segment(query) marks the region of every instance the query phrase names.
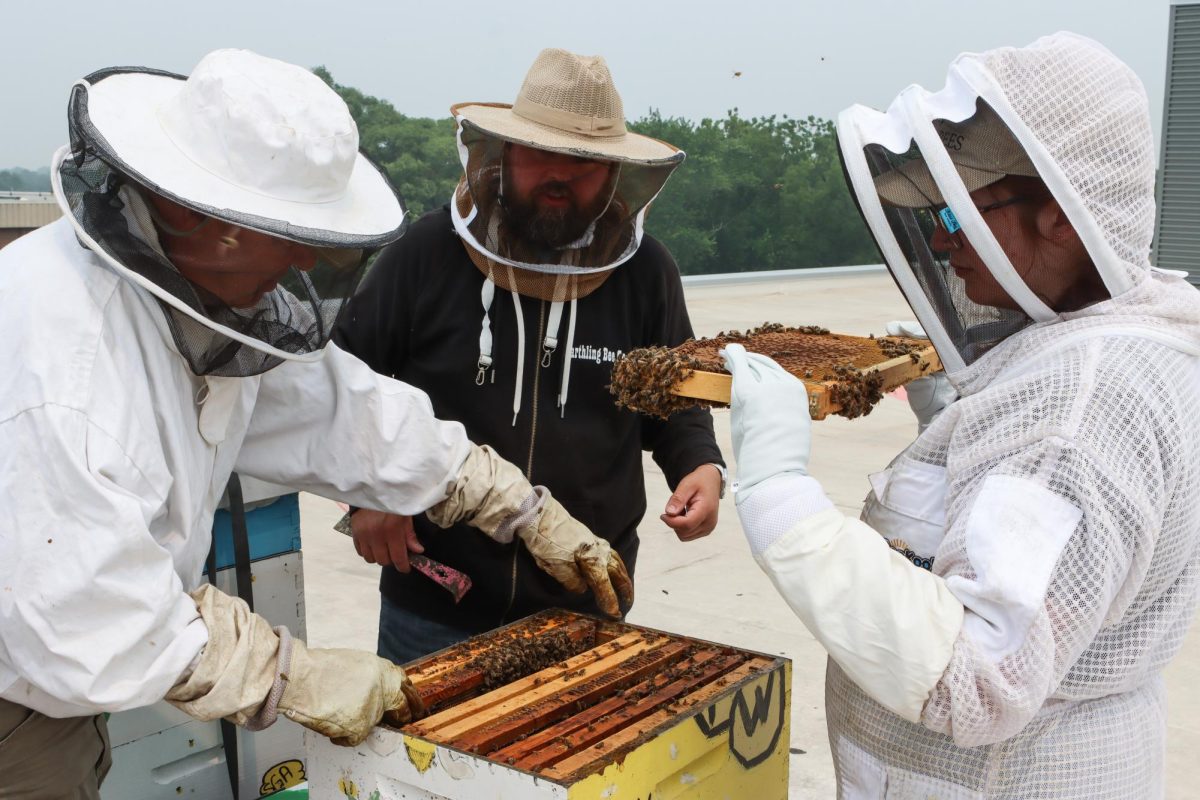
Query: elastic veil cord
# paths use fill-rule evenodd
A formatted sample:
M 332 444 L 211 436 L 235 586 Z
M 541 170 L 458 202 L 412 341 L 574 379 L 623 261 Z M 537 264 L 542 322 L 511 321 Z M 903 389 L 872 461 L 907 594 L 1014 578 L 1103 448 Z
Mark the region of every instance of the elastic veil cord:
M 518 415 L 521 407 L 524 363 L 525 333 L 522 309 L 519 293 L 513 289 L 511 293 L 513 300 L 517 325 L 518 341 L 516 378 L 514 388 L 512 427 L 515 427 Z
M 568 330 L 560 390 L 558 401 L 560 409 L 560 418 L 565 418 L 565 409 L 567 402 L 570 376 L 573 357 L 573 346 L 578 312 L 577 307 L 578 298 L 573 298 L 571 302 Z

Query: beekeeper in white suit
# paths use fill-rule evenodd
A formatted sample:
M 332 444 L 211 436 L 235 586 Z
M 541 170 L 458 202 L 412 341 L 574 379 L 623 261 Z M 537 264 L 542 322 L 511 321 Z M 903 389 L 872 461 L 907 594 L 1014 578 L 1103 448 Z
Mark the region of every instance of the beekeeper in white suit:
M 189 78 L 146 69 L 119 68 L 94 73 L 73 88 L 69 106 L 70 142 L 54 158 L 53 188 L 66 217 L 6 247 L 0 257 L 0 626 L 0 797 L 95 798 L 109 759 L 102 712 L 144 706 L 165 697 L 192 716 L 263 727 L 280 714 L 343 743 L 357 744 L 384 715 L 401 722 L 414 713 L 413 690 L 401 669 L 367 652 L 310 649 L 249 611 L 245 603 L 201 582 L 214 511 L 233 470 L 366 507 L 405 514 L 425 512 L 443 528 L 463 519 L 501 542 L 520 537 L 541 567 L 574 590 L 594 589 L 603 609 L 615 615 L 632 590 L 619 558 L 513 466 L 467 441 L 461 424 L 437 421 L 423 392 L 383 377 L 328 342 L 338 311 L 358 282 L 367 252 L 401 236 L 405 209 L 384 176 L 358 152 L 357 130 L 342 99 L 307 70 L 242 51 L 206 55 Z
M 803 385 L 767 359 L 730 345 L 726 357 L 734 377 L 732 420 L 740 517 L 755 556 L 787 601 L 830 654 L 825 697 L 840 798 L 1143 798 L 1163 795 L 1165 700 L 1161 671 L 1180 646 L 1196 605 L 1200 524 L 1200 359 L 1200 295 L 1181 279 L 1150 268 L 1156 158 L 1144 89 L 1131 70 L 1094 41 L 1060 33 L 1027 46 L 963 55 L 952 63 L 945 88 L 935 93 L 911 86 L 883 113 L 856 105 L 839 115 L 838 136 L 851 188 L 899 286 L 934 344 L 959 395 L 872 484 L 861 520 L 843 517 L 808 471 L 810 440 Z

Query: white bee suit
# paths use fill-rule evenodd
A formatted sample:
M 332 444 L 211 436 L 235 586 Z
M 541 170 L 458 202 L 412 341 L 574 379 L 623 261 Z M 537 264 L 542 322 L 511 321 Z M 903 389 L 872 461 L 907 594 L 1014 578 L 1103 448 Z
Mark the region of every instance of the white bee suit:
M 755 558 L 830 655 L 826 700 L 830 736 L 842 798 L 1140 798 L 1161 796 L 1166 730 L 1161 670 L 1178 650 L 1196 608 L 1200 509 L 1193 492 L 1200 475 L 1200 295 L 1184 281 L 1150 269 L 1154 163 L 1144 90 L 1129 70 L 1095 42 L 1063 33 L 1024 47 L 959 57 L 943 93 L 906 90 L 886 115 L 858 107 L 842 114 L 838 132 L 852 186 L 902 291 L 937 347 L 960 396 L 873 483 L 861 522 L 838 513 L 803 464 L 760 481 L 738 506 Z M 1077 229 L 1112 299 L 1058 314 L 1029 291 L 993 237 L 944 151 L 934 121 L 968 119 L 981 99 L 1004 119 Z M 929 207 L 948 203 L 968 239 L 1021 310 L 1000 312 L 970 303 L 936 253 L 920 250 L 930 233 L 919 211 L 881 204 L 882 175 L 909 159 L 895 154 L 917 146 L 939 190 Z M 773 403 L 771 392 L 750 392 L 736 416 Z M 776 424 L 774 441 L 800 441 Z M 744 376 L 732 357 L 735 393 Z
M 204 648 L 208 634 L 188 591 L 199 588 L 215 509 L 232 471 L 373 508 L 416 515 L 445 498 L 470 450 L 461 424 L 436 420 L 424 392 L 375 374 L 360 361 L 331 345 L 317 362 L 287 361 L 258 376 L 238 378 L 197 377 L 178 353 L 159 302 L 82 246 L 66 218 L 15 242 L 0 254 L 0 337 L 22 356 L 6 366 L 6 380 L 0 384 L 0 473 L 6 490 L 0 512 L 0 696 L 53 717 L 79 716 L 146 705 L 164 698 Z

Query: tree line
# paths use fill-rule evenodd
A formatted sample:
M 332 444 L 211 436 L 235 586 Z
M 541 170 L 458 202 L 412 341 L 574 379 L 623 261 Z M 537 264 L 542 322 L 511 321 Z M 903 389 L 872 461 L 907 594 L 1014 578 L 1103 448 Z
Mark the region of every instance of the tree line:
M 802 120 L 786 116 L 744 117 L 734 108 L 722 118 L 693 121 L 652 111 L 630 124 L 634 131 L 669 142 L 687 152 L 687 160 L 677 169 L 647 215 L 646 230 L 667 245 L 685 275 L 875 263 L 880 258 L 846 187 L 839 160 L 832 121 L 810 116 Z M 385 171 L 403 195 L 414 218 L 447 202 L 461 174 L 451 117 L 435 119 L 403 115 L 389 102 L 337 83 L 324 67 L 314 71 L 344 98 L 359 128 L 361 146 Z M 0 170 L 0 189 L 49 190 L 48 171 Z
M 722 119 L 694 121 L 652 112 L 631 123 L 631 130 L 672 143 L 687 152 L 687 160 L 677 169 L 647 215 L 646 230 L 668 246 L 684 275 L 877 263 L 880 259 L 843 179 L 832 122 L 811 116 L 805 119 L 778 116 L 743 118 L 735 108 Z M 314 70 L 344 98 L 359 128 L 360 146 L 378 162 L 401 191 L 414 217 L 446 204 L 462 172 L 455 144 L 453 120 L 410 117 L 399 112 L 388 102 L 336 82 L 325 68 Z

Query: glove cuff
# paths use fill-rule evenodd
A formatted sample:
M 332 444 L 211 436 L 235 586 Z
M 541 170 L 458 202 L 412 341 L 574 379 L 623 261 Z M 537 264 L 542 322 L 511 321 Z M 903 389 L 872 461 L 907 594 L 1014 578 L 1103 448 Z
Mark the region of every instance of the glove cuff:
M 495 541 L 505 544 L 512 543 L 515 533 L 536 524 L 549 495 L 549 490 L 543 486 L 535 486 L 514 512 L 503 520 L 491 536 Z
M 833 506 L 820 484 L 810 476 L 793 473 L 783 473 L 756 485 L 752 494 L 738 498 L 737 509 L 741 523 L 752 552 L 757 557 L 800 521 Z
M 288 674 L 290 669 L 293 646 L 293 639 L 288 629 L 284 626 L 278 626 L 273 629 L 279 637 L 279 647 L 276 659 L 276 675 L 270 691 L 259 710 L 245 721 L 244 726 L 248 731 L 261 731 L 273 725 L 278 716 L 278 706 L 289 679 Z

